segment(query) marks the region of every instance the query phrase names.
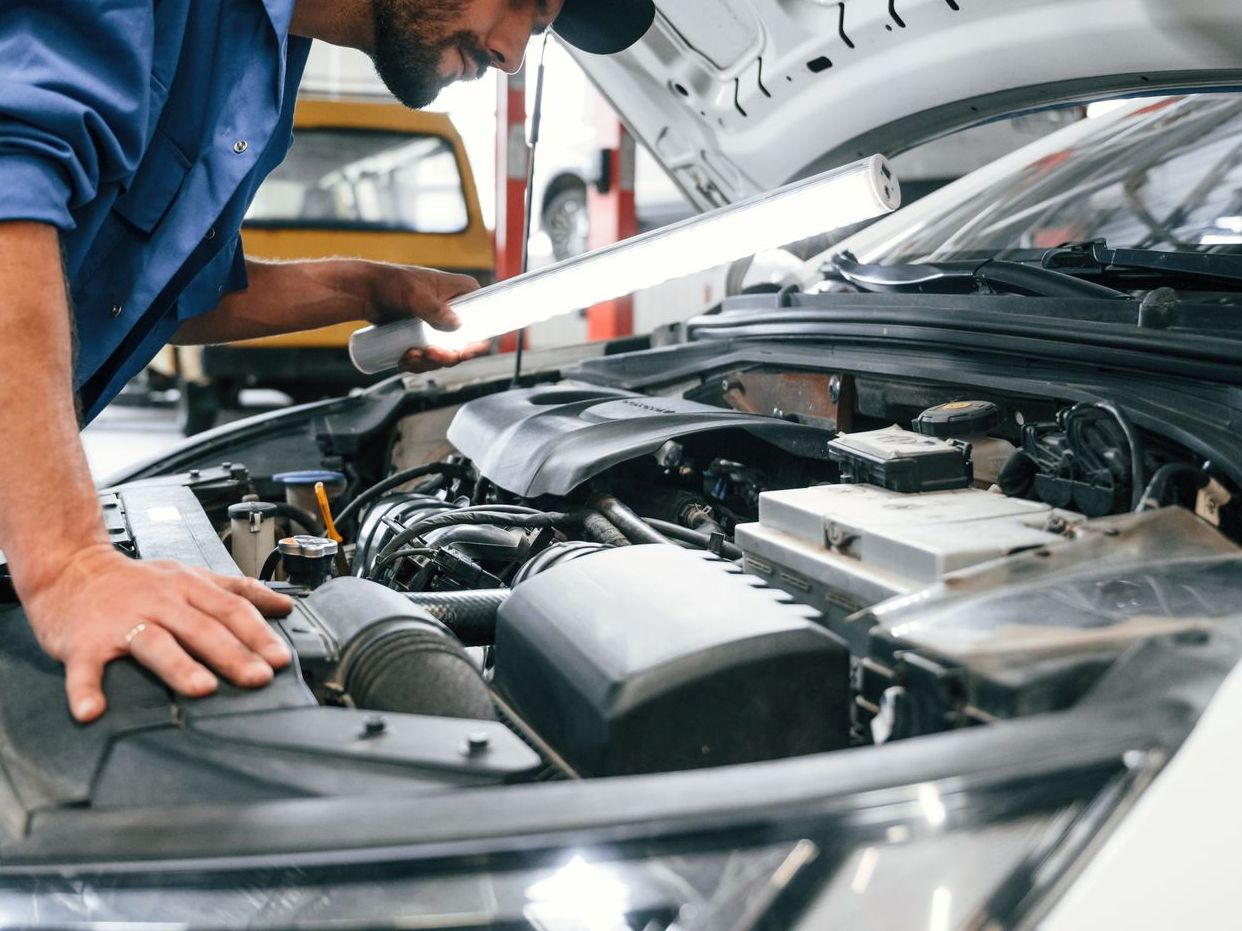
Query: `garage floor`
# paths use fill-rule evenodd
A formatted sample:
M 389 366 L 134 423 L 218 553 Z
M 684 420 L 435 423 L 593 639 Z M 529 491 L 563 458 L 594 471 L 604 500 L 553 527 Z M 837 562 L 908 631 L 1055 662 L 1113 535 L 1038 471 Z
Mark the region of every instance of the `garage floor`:
M 94 479 L 98 482 L 126 467 L 169 448 L 182 438 L 178 430 L 176 410 L 172 408 L 145 408 L 112 406 L 106 410 L 81 434 Z

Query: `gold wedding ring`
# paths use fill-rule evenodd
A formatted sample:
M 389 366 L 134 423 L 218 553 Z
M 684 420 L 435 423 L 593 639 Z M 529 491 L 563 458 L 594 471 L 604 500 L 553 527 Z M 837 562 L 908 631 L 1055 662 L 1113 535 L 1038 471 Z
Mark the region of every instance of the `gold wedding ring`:
M 146 629 L 145 623 L 140 623 L 136 625 L 126 634 L 125 639 L 127 645 L 131 645 L 135 638 Z

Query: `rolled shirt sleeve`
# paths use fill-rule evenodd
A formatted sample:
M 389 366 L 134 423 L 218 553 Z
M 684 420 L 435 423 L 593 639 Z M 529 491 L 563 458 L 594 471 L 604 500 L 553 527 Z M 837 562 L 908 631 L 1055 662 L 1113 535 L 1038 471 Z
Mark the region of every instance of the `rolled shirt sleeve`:
M 67 231 L 74 227 L 73 211 L 93 199 L 103 183 L 125 184 L 137 167 L 147 142 L 155 0 L 5 0 L 0 23 L 0 221 L 26 220 L 47 223 Z

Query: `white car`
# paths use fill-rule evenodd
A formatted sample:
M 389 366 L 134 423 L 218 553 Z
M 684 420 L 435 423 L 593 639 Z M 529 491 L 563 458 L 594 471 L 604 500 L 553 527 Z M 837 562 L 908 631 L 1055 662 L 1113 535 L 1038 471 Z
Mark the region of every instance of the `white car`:
M 16 603 L 0 606 L 8 634 L 0 646 L 0 914 L 9 926 L 364 927 L 588 929 L 1225 928 L 1238 925 L 1231 878 L 1241 808 L 1234 788 L 1242 710 L 1242 270 L 1242 15 L 1235 1 L 1071 0 L 668 0 L 640 47 L 585 66 L 702 208 L 737 203 L 799 177 L 1008 113 L 1129 94 L 1149 95 L 1015 153 L 878 222 L 787 274 L 781 289 L 738 296 L 685 323 L 671 344 L 617 354 L 605 345 L 530 354 L 521 387 L 511 388 L 512 360 L 492 356 L 435 376 L 397 377 L 359 394 L 221 427 L 122 477 L 101 493 L 117 545 L 134 554 L 259 575 L 298 593 L 296 614 L 279 624 L 299 660 L 267 689 L 185 701 L 123 661 L 109 667 L 109 714 L 82 730 L 64 712 L 60 669 L 40 653 Z M 303 505 L 314 480 L 335 490 L 340 552 Z

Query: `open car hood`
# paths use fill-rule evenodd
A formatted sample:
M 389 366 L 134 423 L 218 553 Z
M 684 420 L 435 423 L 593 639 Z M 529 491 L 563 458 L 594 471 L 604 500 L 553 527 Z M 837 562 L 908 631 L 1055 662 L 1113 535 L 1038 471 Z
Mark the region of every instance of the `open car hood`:
M 892 155 L 950 132 L 1021 111 L 1119 95 L 1242 85 L 1242 14 L 1234 0 L 856 0 L 657 0 L 658 16 L 647 36 L 631 50 L 611 58 L 575 53 L 575 57 L 628 124 L 700 209 L 718 206 L 875 152 Z

